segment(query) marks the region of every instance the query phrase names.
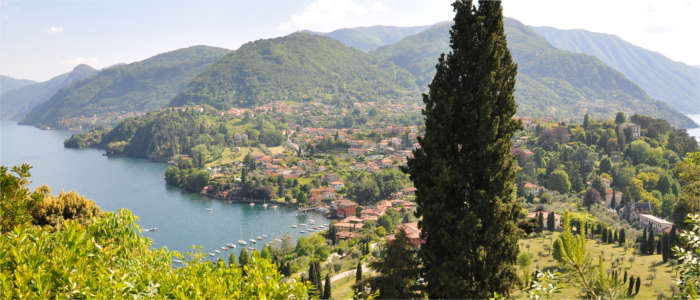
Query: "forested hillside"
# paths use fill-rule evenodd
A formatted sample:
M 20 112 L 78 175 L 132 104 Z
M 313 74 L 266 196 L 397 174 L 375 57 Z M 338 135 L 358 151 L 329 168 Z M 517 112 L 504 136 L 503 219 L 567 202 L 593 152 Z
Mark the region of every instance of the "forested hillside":
M 650 98 L 642 89 L 627 79 L 624 75 L 591 56 L 571 53 L 554 48 L 543 38 L 518 21 L 506 18 L 504 22 L 509 48 L 518 66 L 517 82 L 515 95 L 519 105 L 518 114 L 522 116 L 547 117 L 559 120 L 580 120 L 583 116 L 581 112 L 586 111 L 597 117 L 610 118 L 618 111 L 660 116 L 677 126 L 687 128 L 696 126 L 692 121 L 663 102 Z M 449 29 L 452 23 L 441 23 L 415 35 L 409 36 L 394 44 L 378 48 L 370 52 L 377 57 L 391 61 L 411 72 L 417 79 L 417 86 L 425 89 L 433 76 L 438 55 L 449 50 Z
M 38 105 L 47 101 L 60 89 L 75 82 L 89 77 L 95 75 L 98 71 L 87 65 L 82 64 L 77 66 L 70 72 L 56 76 L 44 82 L 30 84 L 7 92 L 0 95 L 0 106 L 3 108 L 0 112 L 0 118 L 7 119 L 20 120 L 32 109 Z
M 577 53 L 592 55 L 614 68 L 625 74 L 628 78 L 643 88 L 651 96 L 667 103 L 680 111 L 691 113 L 700 113 L 700 69 L 672 60 L 659 53 L 647 50 L 629 43 L 614 35 L 590 32 L 585 30 L 562 30 L 550 27 L 530 27 L 556 48 Z
M 369 51 L 385 45 L 395 43 L 406 36 L 418 33 L 430 27 L 431 26 L 415 26 L 409 27 L 387 26 L 378 25 L 376 26 L 349 28 L 345 28 L 326 33 L 317 33 L 335 39 L 351 47 L 365 51 Z
M 192 79 L 228 52 L 226 49 L 203 46 L 194 46 L 157 55 L 142 61 L 111 67 L 101 71 L 95 76 L 75 83 L 59 91 L 49 100 L 33 109 L 22 122 L 30 125 L 68 128 L 84 125 L 92 126 L 104 124 L 111 124 L 128 115 L 150 111 L 164 106 Z
M 13 78 L 8 76 L 0 75 L 0 95 L 1 95 L 6 92 L 32 84 L 37 83 L 33 81 L 26 79 L 19 79 Z
M 346 46 L 330 38 L 300 32 L 279 38 L 255 41 L 244 45 L 239 49 L 227 55 L 196 78 L 171 102 L 170 106 L 179 106 L 187 104 L 205 104 L 221 109 L 233 107 L 249 107 L 277 100 L 308 101 L 312 100 L 335 101 L 372 101 L 384 97 L 399 97 L 417 90 L 411 74 L 387 61 L 377 59 L 361 51 Z

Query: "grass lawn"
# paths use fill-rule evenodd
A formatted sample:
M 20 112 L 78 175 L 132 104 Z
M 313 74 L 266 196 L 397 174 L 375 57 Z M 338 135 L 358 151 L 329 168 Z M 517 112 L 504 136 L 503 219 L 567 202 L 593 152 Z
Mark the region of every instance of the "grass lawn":
M 669 263 L 663 263 L 661 254 L 649 255 L 639 255 L 634 253 L 632 247 L 625 250 L 624 246 L 619 246 L 611 244 L 604 244 L 592 239 L 587 240 L 587 252 L 595 264 L 601 254 L 603 258 L 605 267 L 609 268 L 613 261 L 618 260 L 621 266 L 621 274 L 627 271 L 628 275 L 641 278 L 641 287 L 636 299 L 650 299 L 655 298 L 662 293 L 666 296 L 671 296 L 672 280 L 674 273 Z M 546 269 L 550 267 L 556 267 L 557 263 L 551 255 L 551 246 L 554 238 L 558 237 L 559 233 L 548 233 L 541 237 L 533 237 L 519 240 L 520 253 L 529 253 L 532 258 L 531 270 L 538 269 Z M 573 298 L 577 296 L 579 289 L 572 285 L 572 280 L 562 282 L 567 286 L 556 298 Z M 525 296 L 522 292 L 513 296 Z
M 332 283 L 331 285 L 332 299 L 352 299 L 353 293 L 352 286 L 355 282 L 355 276 L 348 276 L 343 278 Z

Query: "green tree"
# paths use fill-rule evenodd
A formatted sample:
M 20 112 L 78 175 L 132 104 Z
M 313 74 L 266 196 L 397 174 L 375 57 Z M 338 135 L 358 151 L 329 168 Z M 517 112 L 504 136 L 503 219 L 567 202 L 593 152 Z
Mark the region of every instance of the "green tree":
M 239 256 L 239 263 L 241 267 L 243 267 L 249 264 L 250 258 L 247 248 L 243 247 L 242 246 Z
M 547 230 L 552 231 L 556 230 L 555 229 L 555 213 L 553 212 L 549 212 L 547 218 Z
M 618 125 L 626 122 L 626 117 L 624 113 L 623 112 L 619 112 L 616 114 L 615 123 L 618 124 Z
M 322 299 L 331 299 L 331 285 L 330 274 L 327 274 L 325 279 L 323 295 L 322 294 Z
M 562 194 L 568 193 L 571 188 L 571 183 L 570 183 L 568 174 L 562 170 L 554 170 L 550 175 L 548 183 L 548 188 L 557 191 Z
M 601 173 L 611 173 L 612 169 L 612 164 L 609 158 L 608 159 L 607 157 L 602 160 L 601 160 L 599 165 L 599 169 Z
M 232 252 L 229 256 L 229 266 L 231 266 L 232 267 L 237 265 L 237 258 L 234 252 Z
M 362 280 L 362 261 L 359 261 L 356 267 L 356 282 L 358 282 Z
M 519 204 L 513 196 L 515 177 L 514 157 L 510 155 L 511 139 L 515 131 L 521 128 L 521 123 L 513 118 L 517 108 L 513 94 L 517 69 L 508 49 L 503 28 L 501 1 L 479 1 L 478 9 L 471 1 L 461 0 L 452 4 L 456 13 L 450 39 L 451 53 L 440 56 L 436 72 L 428 93 L 424 95 L 425 135 L 419 139 L 420 148 L 416 149 L 406 168 L 417 190 L 416 197 L 425 243 L 420 249 L 429 297 L 442 298 L 485 298 L 497 293 L 507 295 L 518 279 L 514 265 L 518 252 L 516 223 Z
M 584 116 L 583 123 L 583 128 L 587 130 L 589 126 L 589 115 L 587 112 Z
M 537 223 L 538 225 L 536 231 L 537 233 L 541 233 L 544 229 L 544 220 L 543 215 L 541 212 L 537 214 Z
M 419 260 L 404 231 L 401 231 L 396 234 L 396 239 L 387 245 L 386 251 L 384 257 L 376 261 L 370 263 L 371 268 L 379 272 L 382 275 L 372 278 L 370 283 L 372 287 L 380 291 L 380 298 L 397 299 L 415 298 L 417 289 L 416 282 L 420 275 L 419 264 Z

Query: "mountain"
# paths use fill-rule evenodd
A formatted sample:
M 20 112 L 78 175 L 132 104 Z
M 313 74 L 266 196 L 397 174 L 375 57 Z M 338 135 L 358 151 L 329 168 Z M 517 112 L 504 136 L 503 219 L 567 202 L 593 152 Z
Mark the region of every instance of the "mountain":
M 314 99 L 329 101 L 345 100 L 350 101 L 368 101 L 387 96 L 392 97 L 401 96 L 417 89 L 412 75 L 388 61 L 380 60 L 362 51 L 346 46 L 331 38 L 302 32 L 298 32 L 288 36 L 251 42 L 228 54 L 197 77 L 171 102 L 171 106 L 178 106 L 188 104 L 207 104 L 219 109 L 226 109 L 233 106 L 246 107 L 257 105 L 276 100 L 308 101 Z
M 35 83 L 34 81 L 25 79 L 16 79 L 8 76 L 0 75 L 0 95 L 1 95 L 9 91 L 29 85 Z
M 59 75 L 44 82 L 36 83 L 6 92 L 0 98 L 0 105 L 3 109 L 0 113 L 0 118 L 7 119 L 20 120 L 30 111 L 35 107 L 47 101 L 60 89 L 82 79 L 95 75 L 98 71 L 87 65 L 82 64 L 77 66 L 70 72 Z
M 66 128 L 79 127 L 83 125 L 92 126 L 113 124 L 124 117 L 157 109 L 167 104 L 187 83 L 213 63 L 225 55 L 230 50 L 205 46 L 194 46 L 157 55 L 142 61 L 110 67 L 101 71 L 94 76 L 70 85 L 60 90 L 49 100 L 33 109 L 24 119 L 22 123 L 45 127 L 44 126 Z
M 341 29 L 326 33 L 314 33 L 327 36 L 337 40 L 348 46 L 365 51 L 369 51 L 385 45 L 394 43 L 409 35 L 412 35 L 425 30 L 431 26 L 420 26 L 406 27 L 388 26 L 376 25 L 378 26 L 347 28 Z
M 546 117 L 558 120 L 581 120 L 585 111 L 598 118 L 612 117 L 618 111 L 644 114 L 664 118 L 674 125 L 685 128 L 694 127 L 694 122 L 665 103 L 651 98 L 639 87 L 619 72 L 592 56 L 574 53 L 554 48 L 544 38 L 514 19 L 505 18 L 504 23 L 509 48 L 518 66 L 518 72 L 515 95 L 519 105 L 518 114 L 522 116 L 539 117 Z M 437 59 L 441 53 L 449 52 L 449 37 L 450 21 L 436 25 L 415 35 L 408 36 L 396 43 L 373 50 L 369 53 L 382 59 L 389 60 L 411 72 L 416 78 L 418 86 L 425 89 L 434 76 Z
M 627 42 L 614 35 L 590 32 L 585 30 L 563 30 L 550 27 L 530 27 L 541 35 L 556 48 L 573 52 L 586 54 L 594 56 L 621 72 L 641 87 L 652 97 L 662 100 L 680 111 L 688 113 L 700 113 L 700 69 L 670 59 L 657 52 L 650 51 Z

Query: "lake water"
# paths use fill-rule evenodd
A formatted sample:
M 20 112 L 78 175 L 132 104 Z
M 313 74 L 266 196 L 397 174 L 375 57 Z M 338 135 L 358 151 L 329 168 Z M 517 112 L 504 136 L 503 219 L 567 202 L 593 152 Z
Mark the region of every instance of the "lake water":
M 191 245 L 201 245 L 204 252 L 210 252 L 227 243 L 239 245 L 234 251 L 238 254 L 240 247 L 238 240 L 247 240 L 266 234 L 270 237 L 253 245 L 260 250 L 264 243 L 288 233 L 296 239 L 304 227 L 292 229 L 293 224 L 306 223 L 313 218 L 317 224 L 330 223 L 327 219 L 315 214 L 297 214 L 295 210 L 283 207 L 275 208 L 264 208 L 260 205 L 234 204 L 182 192 L 165 184 L 164 175 L 167 165 L 141 159 L 121 158 L 109 158 L 103 155 L 104 151 L 93 149 L 68 149 L 63 147 L 63 140 L 72 133 L 64 131 L 45 131 L 29 126 L 19 126 L 14 122 L 2 120 L 0 124 L 0 165 L 10 166 L 28 163 L 32 165 L 32 188 L 44 184 L 49 185 L 55 195 L 62 190 L 69 191 L 74 190 L 97 203 L 103 210 L 114 211 L 120 208 L 126 208 L 139 217 L 142 227 L 158 226 L 160 230 L 143 233 L 152 239 L 155 247 L 167 246 L 170 250 L 189 251 Z M 230 250 L 220 254 L 226 257 L 230 254 Z M 208 212 L 206 208 L 213 208 L 213 212 Z
M 698 141 L 700 144 L 700 127 L 696 128 L 687 130 L 690 135 L 695 137 Z M 693 120 L 698 124 L 700 124 L 700 114 L 688 114 L 690 115 L 686 115 Z

